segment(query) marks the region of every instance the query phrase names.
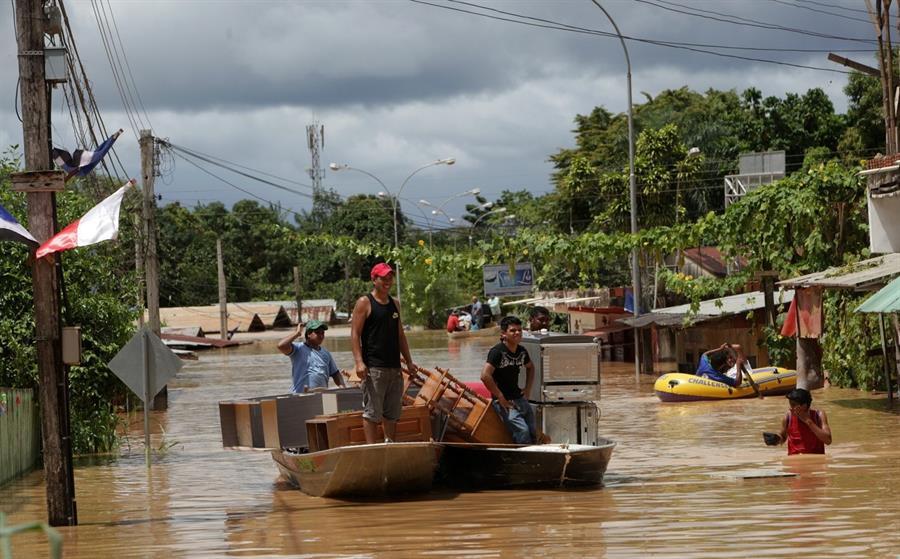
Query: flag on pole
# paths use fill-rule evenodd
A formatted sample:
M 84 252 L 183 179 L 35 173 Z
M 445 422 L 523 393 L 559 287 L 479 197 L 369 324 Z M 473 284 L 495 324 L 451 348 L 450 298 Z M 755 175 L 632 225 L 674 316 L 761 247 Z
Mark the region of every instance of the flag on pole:
M 0 204 L 0 240 L 19 242 L 29 245 L 33 248 L 39 245 L 38 241 Z
M 35 258 L 41 258 L 51 253 L 57 252 L 98 243 L 102 241 L 115 239 L 118 232 L 120 207 L 126 190 L 135 184 L 134 178 L 90 210 L 81 218 L 70 224 L 54 236 L 49 239 L 36 250 Z
M 85 176 L 91 172 L 107 153 L 111 148 L 114 142 L 123 131 L 120 129 L 105 141 L 94 151 L 78 150 L 71 154 L 65 150 L 54 147 L 51 153 L 53 160 L 57 165 L 68 173 L 67 179 L 73 176 Z

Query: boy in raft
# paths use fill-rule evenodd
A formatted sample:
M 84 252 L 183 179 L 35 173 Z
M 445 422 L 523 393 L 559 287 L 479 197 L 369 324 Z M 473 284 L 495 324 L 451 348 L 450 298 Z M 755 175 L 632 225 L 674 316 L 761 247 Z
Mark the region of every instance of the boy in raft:
M 744 365 L 746 360 L 739 345 L 724 343 L 719 347 L 702 354 L 695 375 L 711 379 L 735 387 L 740 386 L 743 380 L 742 376 Z M 735 378 L 729 377 L 726 373 L 733 366 L 736 370 Z
M 805 389 L 798 388 L 785 395 L 789 402 L 790 410 L 782 420 L 782 428 L 780 434 L 764 433 L 764 438 L 769 445 L 781 444 L 786 441 L 788 446 L 788 455 L 801 454 L 825 454 L 825 446 L 832 443 L 832 435 L 825 412 L 811 408 L 812 398 L 810 392 Z

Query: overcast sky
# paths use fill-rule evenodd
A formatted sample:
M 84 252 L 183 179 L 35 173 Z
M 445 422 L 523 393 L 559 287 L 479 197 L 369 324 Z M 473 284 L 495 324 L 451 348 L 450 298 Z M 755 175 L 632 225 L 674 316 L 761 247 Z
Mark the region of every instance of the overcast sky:
M 413 170 L 435 159 L 455 157 L 456 165 L 426 168 L 409 181 L 401 196 L 415 202 L 424 198 L 458 218 L 467 197 L 448 201 L 453 195 L 477 187 L 491 200 L 507 189 L 544 193 L 551 189 L 549 155 L 573 144 L 573 118 L 600 104 L 615 112 L 626 110 L 625 63 L 619 39 L 515 24 L 455 10 L 518 19 L 483 7 L 602 32 L 613 31 L 608 19 L 590 0 L 479 1 L 471 3 L 427 0 L 438 7 L 404 0 L 384 1 L 66 0 L 74 37 L 108 129 L 126 128 L 115 148 L 132 177 L 140 175 L 136 130 L 126 114 L 104 49 L 95 10 L 116 26 L 133 79 L 137 127 L 151 125 L 155 135 L 187 148 L 308 185 L 310 160 L 304 127 L 316 119 L 326 127 L 322 165 L 345 163 L 378 176 L 393 193 Z M 843 69 L 825 59 L 829 49 L 871 65 L 874 33 L 860 0 L 601 0 L 625 36 L 661 41 L 719 46 L 694 48 L 821 68 Z M 822 87 L 842 113 L 846 109 L 845 74 L 716 56 L 687 50 L 629 41 L 635 102 L 668 88 L 687 86 L 695 90 L 757 87 L 769 96 Z M 165 203 L 177 200 L 188 206 L 217 200 L 229 204 L 250 196 L 200 171 L 180 158 L 156 186 Z M 11 2 L 0 4 L 0 85 L 0 145 L 21 144 L 21 126 L 14 111 L 17 67 Z M 311 200 L 208 166 L 210 171 L 261 198 L 297 212 L 311 207 Z M 328 171 L 323 183 L 344 195 L 379 192 L 383 188 L 362 173 Z M 56 90 L 53 115 L 55 145 L 76 148 L 61 90 Z M 790 49 L 817 49 L 823 52 L 724 51 L 721 46 Z M 422 222 L 420 210 L 407 207 L 407 214 Z M 289 187 L 309 194 L 310 187 L 286 183 Z

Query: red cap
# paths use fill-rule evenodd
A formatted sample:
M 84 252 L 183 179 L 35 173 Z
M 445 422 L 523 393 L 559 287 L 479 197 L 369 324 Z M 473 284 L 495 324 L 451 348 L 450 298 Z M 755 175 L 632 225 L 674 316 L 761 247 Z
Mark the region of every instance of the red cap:
M 389 274 L 393 274 L 394 272 L 390 265 L 382 262 L 377 264 L 371 269 L 370 276 L 372 280 L 374 280 L 379 277 L 383 277 Z

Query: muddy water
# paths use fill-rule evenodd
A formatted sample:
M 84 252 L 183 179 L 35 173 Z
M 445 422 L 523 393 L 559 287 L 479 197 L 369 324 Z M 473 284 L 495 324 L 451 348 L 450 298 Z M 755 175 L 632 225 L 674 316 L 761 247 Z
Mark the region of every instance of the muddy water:
M 288 360 L 278 354 L 272 341 L 234 350 L 202 354 L 200 362 L 189 362 L 170 389 L 170 410 L 154 417 L 156 454 L 152 470 L 144 468 L 139 417 L 120 458 L 78 464 L 76 481 L 80 526 L 62 529 L 66 558 L 129 557 L 439 556 L 508 557 L 516 556 L 583 557 L 886 557 L 900 553 L 900 516 L 896 487 L 900 416 L 883 398 L 840 389 L 817 391 L 815 405 L 827 410 L 836 440 L 825 456 L 788 459 L 784 447 L 764 447 L 760 432 L 776 429 L 787 402 L 782 398 L 711 403 L 662 404 L 654 397 L 650 377 L 635 383 L 632 365 L 604 364 L 601 433 L 618 442 L 603 488 L 574 491 L 502 491 L 461 494 L 442 492 L 390 502 L 352 502 L 311 498 L 279 482 L 276 469 L 267 453 L 226 451 L 220 447 L 217 400 L 285 392 L 290 385 Z M 476 379 L 490 340 L 450 342 L 441 334 L 412 336 L 414 359 L 423 366 L 445 365 L 464 380 Z M 0 508 L 15 523 L 45 518 L 44 491 L 39 471 L 0 489 Z M 31 534 L 15 537 L 15 557 L 45 556 L 44 539 Z M 746 470 L 791 472 L 795 477 L 740 479 L 734 473 Z M 346 339 L 328 340 L 340 366 L 352 363 Z

